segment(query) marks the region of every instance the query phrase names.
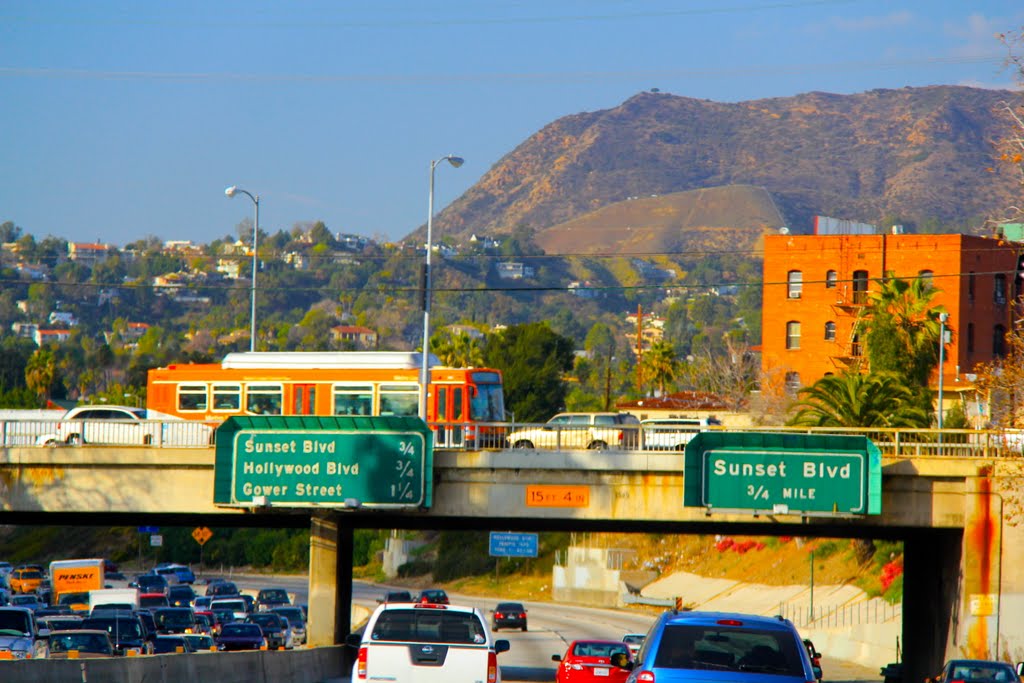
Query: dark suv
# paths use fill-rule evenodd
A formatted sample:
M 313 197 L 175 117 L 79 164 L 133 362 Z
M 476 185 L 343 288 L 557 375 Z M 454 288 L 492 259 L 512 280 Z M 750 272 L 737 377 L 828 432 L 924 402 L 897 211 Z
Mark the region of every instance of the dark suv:
M 803 640 L 792 623 L 781 617 L 767 617 L 735 613 L 670 611 L 661 615 L 650 630 L 638 655 L 638 661 L 626 683 L 653 680 L 663 682 L 705 681 L 712 675 L 717 678 L 724 676 L 732 683 L 807 683 L 815 680 L 816 675 Z

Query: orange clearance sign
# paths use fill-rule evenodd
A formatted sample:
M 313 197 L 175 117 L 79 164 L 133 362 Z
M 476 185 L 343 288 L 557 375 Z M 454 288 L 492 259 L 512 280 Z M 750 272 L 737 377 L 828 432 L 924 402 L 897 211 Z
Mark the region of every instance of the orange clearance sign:
M 212 537 L 213 533 L 208 527 L 197 527 L 192 531 L 192 536 L 196 542 L 202 546 Z
M 569 486 L 535 485 L 526 487 L 526 506 L 531 507 L 588 507 L 590 489 L 586 486 Z

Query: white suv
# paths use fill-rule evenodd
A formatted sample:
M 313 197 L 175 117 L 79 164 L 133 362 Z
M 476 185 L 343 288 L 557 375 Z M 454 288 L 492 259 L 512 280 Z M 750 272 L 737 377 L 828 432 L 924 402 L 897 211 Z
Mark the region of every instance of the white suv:
M 686 418 L 647 419 L 640 422 L 644 449 L 653 450 L 673 450 L 680 451 L 685 449 L 687 443 L 699 432 L 721 426 L 721 422 L 715 417 L 709 417 L 697 418 Z
M 159 444 L 178 446 L 207 446 L 213 443 L 214 429 L 207 424 L 149 411 L 143 408 L 113 405 L 88 405 L 71 408 L 57 423 L 55 433 L 43 435 L 36 442 L 41 445 L 65 444 L 72 445 L 92 444 L 143 445 Z
M 542 426 L 517 430 L 507 435 L 507 443 L 511 448 L 580 449 L 597 449 L 620 448 L 635 449 L 639 440 L 639 419 L 628 413 L 595 412 L 591 413 L 559 413 Z
M 455 681 L 470 683 L 500 683 L 501 678 L 496 656 L 510 648 L 509 640 L 495 640 L 480 609 L 447 604 L 415 603 L 383 603 L 377 607 L 369 619 L 363 632 L 350 634 L 345 643 L 359 650 L 350 676 L 353 683 L 364 681 L 400 681 L 404 683 L 448 683 Z

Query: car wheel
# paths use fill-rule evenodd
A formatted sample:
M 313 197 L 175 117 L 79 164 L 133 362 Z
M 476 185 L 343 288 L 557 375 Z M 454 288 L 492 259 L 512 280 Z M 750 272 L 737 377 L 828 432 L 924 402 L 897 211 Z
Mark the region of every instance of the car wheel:
M 607 450 L 608 446 L 606 442 L 602 441 L 593 441 L 588 447 L 588 449 L 595 450 Z
M 533 449 L 534 447 L 533 442 L 526 440 L 521 440 L 514 443 L 513 448 L 518 449 Z
M 76 446 L 80 446 L 84 441 L 80 434 L 72 434 L 67 437 L 66 442 L 69 445 Z
M 523 633 L 528 631 L 527 625 L 525 624 L 524 624 L 521 629 Z

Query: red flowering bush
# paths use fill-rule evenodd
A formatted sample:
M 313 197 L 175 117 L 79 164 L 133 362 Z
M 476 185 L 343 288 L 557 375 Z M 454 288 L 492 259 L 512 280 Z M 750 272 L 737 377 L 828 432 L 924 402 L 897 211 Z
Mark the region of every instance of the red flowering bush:
M 903 557 L 898 558 L 884 565 L 880 575 L 880 582 L 883 592 L 887 591 L 894 580 L 903 574 Z
M 732 548 L 735 543 L 733 539 L 728 537 L 722 539 L 715 544 L 716 550 L 720 553 L 724 552 Z

